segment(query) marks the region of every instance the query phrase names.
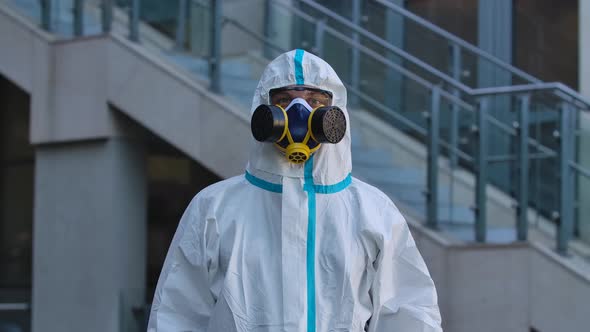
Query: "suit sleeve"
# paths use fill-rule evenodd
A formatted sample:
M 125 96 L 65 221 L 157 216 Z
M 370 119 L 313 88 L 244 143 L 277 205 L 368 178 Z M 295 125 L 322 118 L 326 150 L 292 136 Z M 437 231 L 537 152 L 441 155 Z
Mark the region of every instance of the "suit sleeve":
M 370 291 L 373 302 L 373 311 L 368 327 L 368 332 L 402 331 L 423 332 L 441 332 L 441 318 L 437 302 L 437 295 L 434 283 L 412 237 L 406 222 L 397 209 L 392 207 L 393 211 L 385 212 L 383 216 L 392 226 L 379 236 L 379 253 L 374 264 L 375 273 Z
M 216 300 L 212 287 L 213 279 L 218 269 L 219 235 L 215 218 L 208 218 L 200 212 L 198 198 L 196 198 L 189 206 L 182 217 L 166 257 L 155 292 L 148 325 L 148 332 L 196 331 L 194 332 L 206 331 L 210 316 Z

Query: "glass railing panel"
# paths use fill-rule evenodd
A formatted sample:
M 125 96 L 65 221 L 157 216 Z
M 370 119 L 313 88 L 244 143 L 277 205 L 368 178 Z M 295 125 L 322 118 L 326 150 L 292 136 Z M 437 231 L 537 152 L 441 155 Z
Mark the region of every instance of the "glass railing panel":
M 177 0 L 168 1 L 146 0 L 141 0 L 139 3 L 139 20 L 144 24 L 146 24 L 170 39 L 175 40 L 177 29 L 179 22 L 179 15 L 184 14 L 186 20 L 190 17 L 191 13 L 192 1 L 184 1 L 184 10 L 182 14 L 180 11 L 180 6 L 183 1 Z M 132 10 L 133 0 L 118 0 L 116 3 L 128 13 Z M 188 43 L 185 39 L 185 43 L 181 47 L 186 47 Z
M 509 95 L 500 95 L 487 98 L 488 114 L 490 118 L 495 119 L 506 126 L 509 130 L 500 127 L 493 122 L 489 123 L 489 136 L 488 140 L 489 144 L 488 149 L 489 156 L 488 171 L 490 184 L 503 189 L 505 193 L 511 195 L 514 191 L 513 184 L 515 183 L 512 170 L 516 161 L 512 158 L 516 152 L 514 149 L 518 146 L 517 142 L 517 138 L 512 125 L 517 119 L 517 114 L 514 110 L 518 110 L 518 100 L 515 96 Z
M 351 75 L 350 66 L 352 53 L 350 51 L 350 46 L 330 33 L 326 33 L 324 37 L 323 52 L 322 50 L 323 57 L 333 68 L 336 72 L 341 80 L 349 84 L 351 80 Z
M 17 12 L 30 20 L 37 25 L 41 26 L 43 20 L 42 15 L 42 6 L 41 1 L 33 0 L 0 0 L 0 5 L 3 5 Z
M 359 138 L 353 144 L 353 165 L 356 176 L 379 188 L 390 196 L 398 204 L 412 210 L 418 218 L 424 219 L 426 215 L 426 198 L 423 193 L 426 189 L 426 166 L 424 152 L 425 131 L 423 117 L 423 112 L 429 110 L 430 90 L 424 87 L 416 86 L 412 95 L 404 95 L 415 108 L 409 108 L 402 112 L 393 112 L 384 105 L 386 95 L 399 95 L 399 91 L 386 91 L 382 84 L 385 73 L 369 72 L 363 74 L 362 84 L 358 93 L 351 89 L 349 94 L 358 98 L 360 103 L 359 107 L 354 110 L 361 114 L 353 119 L 358 129 L 353 129 L 353 140 L 355 133 Z M 361 66 L 371 61 L 369 57 L 361 57 Z
M 575 206 L 576 225 L 574 233 L 587 243 L 590 243 L 590 204 L 586 203 L 590 201 L 590 177 L 578 173 L 574 179 L 578 185 L 577 192 L 577 198 Z M 576 154 L 575 159 L 579 165 L 590 172 L 590 154 L 586 152 L 590 150 L 590 112 L 578 110 L 576 118 L 578 125 L 578 135 L 576 135 Z
M 13 332 L 26 332 L 31 331 L 31 288 L 14 288 L 3 284 L 0 290 L 0 331 Z
M 465 140 L 461 140 L 465 130 L 475 124 L 475 111 L 458 103 L 450 97 L 441 97 L 439 105 L 439 156 L 440 163 L 438 181 L 438 226 L 456 235 L 460 238 L 467 241 L 473 241 L 474 236 L 473 227 L 475 220 L 475 216 L 473 208 L 475 204 L 475 192 L 472 183 L 465 178 L 465 170 L 473 167 L 475 159 L 465 151 Z
M 360 16 L 355 18 L 352 14 L 352 5 L 341 5 L 337 6 L 327 1 L 318 1 L 320 5 L 326 6 L 330 13 L 325 12 L 306 1 L 296 1 L 301 9 L 318 19 L 324 19 L 329 26 L 351 37 L 355 35 L 355 31 L 349 25 L 358 23 L 366 32 L 359 34 L 368 40 L 379 39 L 377 44 L 386 43 L 402 50 L 406 55 L 403 65 L 414 71 L 419 66 L 418 75 L 431 75 L 433 71 L 446 76 L 445 79 L 456 80 L 471 88 L 509 85 L 530 83 L 534 78 L 483 52 L 476 47 L 454 37 L 440 33 L 440 29 L 436 31 L 432 27 L 421 23 L 415 19 L 401 14 L 378 1 L 362 1 Z M 350 23 L 346 24 L 333 15 L 338 15 Z M 421 63 L 419 64 L 407 60 L 412 57 Z M 431 81 L 438 84 L 441 77 L 437 77 L 437 81 Z
M 188 11 L 186 14 L 186 26 L 184 27 L 185 35 L 184 44 L 179 45 L 179 30 L 176 30 L 175 38 L 177 41 L 176 49 L 183 49 L 193 56 L 200 58 L 208 58 L 211 54 L 211 44 L 213 24 L 213 15 L 211 11 L 211 0 L 189 0 Z M 179 15 L 177 18 L 177 29 L 182 29 L 182 26 L 178 26 L 180 21 L 182 19 Z
M 75 28 L 77 16 L 80 15 L 82 19 L 86 18 L 85 15 L 78 13 L 79 8 L 75 8 L 75 1 L 71 0 L 55 0 L 51 2 L 51 7 L 50 11 L 51 19 L 51 31 L 56 34 L 65 36 L 69 37 L 73 37 L 75 33 Z
M 317 2 L 334 12 L 348 19 L 352 19 L 352 14 L 354 1 L 328 0 L 318 0 Z M 302 9 L 306 10 L 310 9 L 303 3 L 298 5 L 300 5 Z M 363 2 L 368 2 L 366 1 L 360 1 Z
M 495 61 L 484 55 L 474 45 L 476 36 L 474 34 L 478 26 L 472 26 L 474 22 L 462 20 L 458 23 L 450 21 L 455 14 L 438 17 L 444 21 L 431 23 L 426 20 L 426 25 L 419 22 L 425 20 L 418 15 L 417 21 L 410 16 L 404 16 L 399 12 L 389 8 L 378 1 L 373 1 L 371 10 L 376 13 L 383 12 L 382 16 L 386 17 L 384 26 L 394 27 L 403 31 L 404 40 L 385 38 L 390 42 L 439 71 L 444 73 L 472 88 L 530 83 L 532 77 L 522 75 L 508 66 L 509 61 Z M 440 25 L 462 32 L 462 35 L 473 36 L 470 44 L 456 37 L 441 34 Z M 478 7 L 468 6 L 461 9 L 471 13 L 462 17 L 476 17 L 477 13 L 472 11 Z M 424 15 L 426 9 L 414 8 L 419 15 Z
M 100 34 L 102 33 L 102 8 L 99 0 L 89 1 L 63 0 L 42 1 L 28 0 L 2 0 L 0 3 L 7 5 L 29 19 L 37 25 L 48 31 L 61 37 L 70 38 Z
M 175 65 L 184 69 L 195 78 L 202 81 L 208 79 L 208 63 L 206 58 L 209 54 L 211 23 L 208 1 L 188 0 L 176 0 L 166 1 L 144 0 L 140 1 L 126 0 L 115 1 L 115 7 L 113 13 L 112 29 L 128 36 L 131 40 L 136 41 L 146 48 L 162 56 Z
M 113 30 L 124 35 L 133 41 L 139 42 L 153 51 L 170 50 L 174 47 L 174 40 L 178 15 L 179 0 L 173 0 L 160 3 L 163 5 L 158 8 L 159 12 L 155 12 L 154 1 L 115 0 L 112 18 Z
M 552 220 L 559 211 L 559 161 L 557 153 L 559 152 L 559 140 L 556 135 L 559 131 L 559 113 L 561 101 L 552 93 L 543 91 L 524 94 L 509 94 L 480 97 L 476 101 L 486 100 L 488 107 L 488 171 L 487 180 L 489 184 L 500 190 L 512 200 L 514 213 L 513 217 L 517 217 L 516 203 L 518 198 L 520 173 L 519 154 L 519 140 L 520 115 L 523 96 L 529 96 L 529 123 L 528 127 L 529 137 L 528 152 L 529 156 L 528 177 L 528 206 L 535 209 L 536 213 L 535 220 Z M 473 140 L 463 148 L 469 155 L 476 156 L 478 150 L 477 139 Z M 490 216 L 488 207 L 488 222 L 498 217 Z M 477 173 L 477 167 L 468 167 L 472 172 Z M 477 137 L 467 132 L 466 137 Z M 509 112 L 503 112 L 506 108 Z
M 223 22 L 221 36 L 221 85 L 222 93 L 238 103 L 245 112 L 250 112 L 252 98 L 263 71 L 266 66 L 273 58 L 290 49 L 290 43 L 295 33 L 286 27 L 301 23 L 294 20 L 292 14 L 282 8 L 271 4 L 271 20 L 266 23 L 263 18 L 264 1 L 258 0 L 249 2 L 225 2 L 223 9 Z M 300 38 L 307 39 L 309 29 L 301 30 Z M 268 36 L 265 35 L 265 29 L 269 30 Z
M 556 213 L 560 212 L 559 199 L 560 195 L 559 190 L 561 180 L 559 174 L 559 159 L 560 143 L 558 135 L 560 131 L 559 121 L 561 104 L 551 93 L 545 92 L 532 93 L 531 100 L 531 108 L 529 131 L 532 138 L 542 145 L 538 147 L 533 146 L 530 150 L 533 155 L 531 159 L 531 168 L 530 180 L 531 196 L 529 200 L 531 204 L 537 211 L 543 217 L 550 220 L 554 219 Z M 556 153 L 554 156 L 545 156 L 550 152 Z
M 30 312 L 26 312 L 19 310 L 0 310 L 0 332 L 26 332 L 31 331 L 30 323 L 31 317 Z M 3 305 L 0 303 L 0 307 Z

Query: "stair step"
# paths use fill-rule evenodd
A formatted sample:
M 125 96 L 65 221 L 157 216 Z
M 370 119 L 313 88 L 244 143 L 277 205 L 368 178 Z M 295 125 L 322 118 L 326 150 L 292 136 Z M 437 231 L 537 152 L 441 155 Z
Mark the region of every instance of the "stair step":
M 475 216 L 473 211 L 470 207 L 457 205 L 453 205 L 452 208 L 447 204 L 439 204 L 438 209 L 438 219 L 439 224 L 473 225 L 475 221 Z M 405 203 L 412 208 L 422 216 L 426 218 L 426 204 L 408 204 L 402 200 L 399 202 Z
M 392 193 L 392 195 L 398 197 L 402 200 L 407 202 L 411 202 L 422 203 L 426 202 L 425 187 L 409 186 L 398 186 L 389 188 L 388 191 Z M 440 186 L 437 191 L 438 191 L 438 198 L 439 204 L 447 204 L 450 202 L 450 198 L 448 194 L 449 190 L 448 186 Z
M 514 228 L 506 227 L 488 227 L 486 233 L 486 243 L 506 244 L 514 242 L 517 240 L 516 236 L 516 232 Z M 454 237 L 466 242 L 475 242 L 475 234 L 474 229 L 472 225 L 441 225 L 441 230 L 445 231 L 445 232 L 450 234 Z
M 426 180 L 424 171 L 419 169 L 407 168 L 391 168 L 369 167 L 362 165 L 357 165 L 354 172 L 357 173 L 359 177 L 363 178 L 369 183 L 374 184 L 379 187 L 406 185 L 413 185 L 419 187 L 425 187 Z
M 358 148 L 352 148 L 352 157 L 353 165 L 359 165 L 360 167 L 367 166 L 371 169 L 375 167 L 386 168 L 390 168 L 394 166 L 393 157 L 390 152 L 383 150 L 374 149 Z

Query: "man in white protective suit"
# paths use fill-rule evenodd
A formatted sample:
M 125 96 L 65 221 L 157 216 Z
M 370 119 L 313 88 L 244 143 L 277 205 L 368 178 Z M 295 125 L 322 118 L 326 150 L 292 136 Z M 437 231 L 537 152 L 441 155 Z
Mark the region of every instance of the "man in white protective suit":
M 252 132 L 255 140 L 245 174 L 211 185 L 197 194 L 184 213 L 170 247 L 156 289 L 148 327 L 149 332 L 208 331 L 280 331 L 295 332 L 362 331 L 403 332 L 442 331 L 435 287 L 403 217 L 389 198 L 379 190 L 351 176 L 350 126 L 346 109 L 346 89 L 332 68 L 323 60 L 302 50 L 293 50 L 279 56 L 267 66 L 256 89 L 252 106 Z

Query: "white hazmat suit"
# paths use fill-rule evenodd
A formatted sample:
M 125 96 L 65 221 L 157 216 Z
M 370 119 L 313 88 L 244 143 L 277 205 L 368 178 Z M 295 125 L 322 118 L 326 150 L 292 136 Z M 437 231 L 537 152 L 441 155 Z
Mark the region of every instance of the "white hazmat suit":
M 256 142 L 252 150 L 246 173 L 209 186 L 196 195 L 184 213 L 170 247 L 157 285 L 148 328 L 149 332 L 208 331 L 286 331 L 290 332 L 367 331 L 399 332 L 442 331 L 435 287 L 403 217 L 388 197 L 377 189 L 351 176 L 350 122 L 343 140 L 337 144 L 325 144 L 304 164 L 290 164 L 273 144 Z M 271 62 L 263 73 L 253 99 L 252 112 L 259 104 L 269 104 L 269 89 L 302 84 L 333 92 L 333 105 L 341 108 L 347 117 L 345 88 L 333 69 L 322 59 L 301 50 L 294 50 L 281 55 Z

